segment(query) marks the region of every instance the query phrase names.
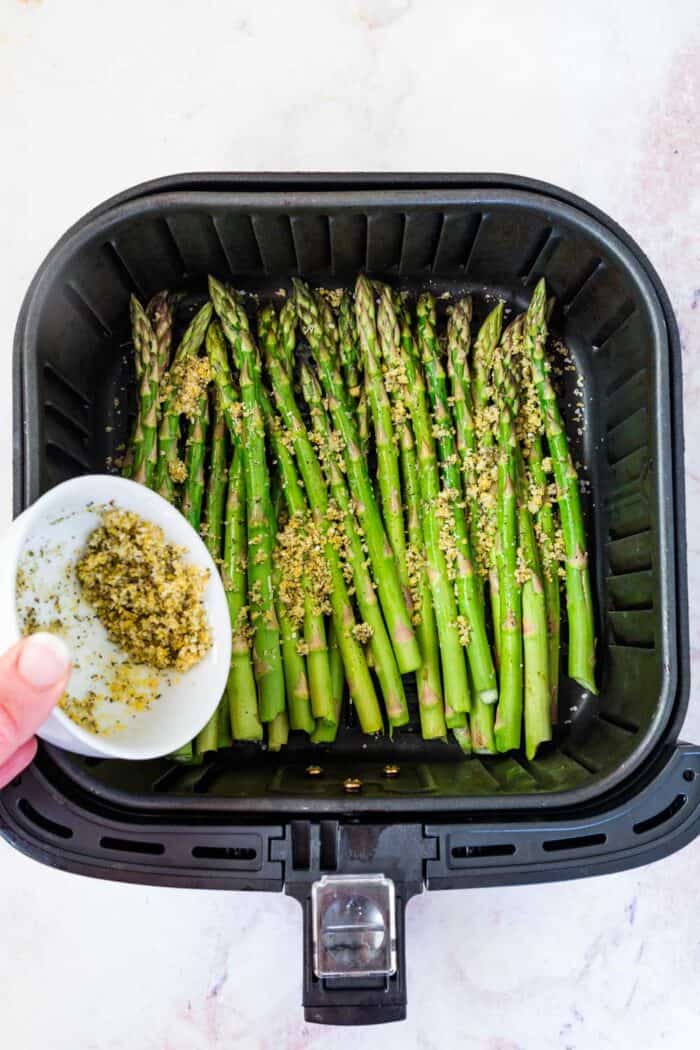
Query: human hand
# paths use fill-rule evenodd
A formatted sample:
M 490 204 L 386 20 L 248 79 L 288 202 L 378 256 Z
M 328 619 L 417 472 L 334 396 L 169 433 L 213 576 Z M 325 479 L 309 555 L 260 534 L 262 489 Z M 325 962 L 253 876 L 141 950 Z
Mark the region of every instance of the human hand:
M 61 639 L 48 633 L 39 632 L 20 641 L 0 657 L 0 789 L 7 784 L 33 760 L 38 745 L 33 733 L 43 724 L 65 689 L 71 666 L 69 649 Z

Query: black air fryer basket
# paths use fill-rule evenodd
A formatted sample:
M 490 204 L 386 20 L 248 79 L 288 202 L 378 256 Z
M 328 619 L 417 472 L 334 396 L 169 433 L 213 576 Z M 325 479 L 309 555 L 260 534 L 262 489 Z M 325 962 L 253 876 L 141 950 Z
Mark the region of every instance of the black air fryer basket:
M 350 284 L 359 270 L 403 288 L 474 294 L 476 304 L 498 295 L 522 310 L 541 275 L 558 301 L 552 325 L 571 350 L 583 387 L 584 422 L 572 422 L 570 437 L 592 483 L 586 522 L 592 548 L 598 629 L 600 697 L 564 683 L 564 718 L 555 743 L 532 763 L 512 756 L 464 760 L 455 746 L 423 741 L 413 724 L 388 739 L 367 740 L 349 720 L 329 751 L 294 742 L 277 756 L 243 744 L 218 754 L 202 767 L 179 766 L 166 759 L 141 763 L 86 759 L 43 745 L 34 764 L 0 795 L 0 830 L 17 848 L 48 864 L 92 876 L 159 885 L 284 891 L 300 900 L 305 913 L 304 998 L 307 1020 L 330 1023 L 368 1023 L 406 1016 L 403 910 L 409 897 L 424 890 L 543 881 L 609 872 L 648 862 L 684 845 L 699 831 L 700 749 L 677 742 L 689 692 L 680 351 L 676 326 L 665 291 L 647 259 L 623 230 L 589 204 L 552 186 L 512 176 L 194 175 L 168 178 L 134 188 L 93 211 L 66 234 L 43 263 L 24 301 L 14 341 L 15 509 L 20 512 L 48 488 L 74 475 L 101 470 L 129 430 L 128 414 L 115 405 L 129 385 L 128 296 L 146 298 L 162 287 L 181 290 L 194 307 L 210 273 L 266 297 L 297 274 L 328 287 Z M 362 781 L 360 793 L 348 793 L 347 778 Z

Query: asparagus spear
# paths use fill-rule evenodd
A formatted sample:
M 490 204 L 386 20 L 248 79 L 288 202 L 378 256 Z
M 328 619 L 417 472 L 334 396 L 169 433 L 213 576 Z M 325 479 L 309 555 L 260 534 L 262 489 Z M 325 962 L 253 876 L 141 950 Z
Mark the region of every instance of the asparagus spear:
M 359 275 L 355 288 L 355 313 L 360 345 L 367 382 L 367 392 L 373 427 L 377 460 L 377 475 L 384 521 L 397 566 L 407 608 L 411 611 L 411 602 L 406 555 L 406 541 L 399 468 L 399 455 L 393 427 L 391 406 L 384 382 L 381 366 L 380 348 L 377 332 L 374 292 L 366 277 Z
M 473 366 L 472 383 L 474 417 L 479 457 L 483 460 L 480 471 L 488 480 L 491 454 L 494 444 L 494 429 L 488 415 L 490 396 L 490 383 L 495 351 L 501 337 L 504 304 L 500 301 L 486 318 L 480 328 L 473 346 L 472 357 Z M 500 608 L 500 560 L 502 556 L 501 545 L 495 512 L 496 502 L 495 495 L 496 483 L 488 491 L 487 482 L 482 482 L 480 496 L 481 506 L 478 517 L 478 533 L 482 538 L 480 560 L 488 565 L 489 592 L 492 615 L 496 656 L 500 658 L 500 626 L 502 618 Z
M 566 557 L 566 595 L 569 636 L 568 675 L 592 693 L 597 693 L 595 678 L 595 644 L 592 599 L 578 478 L 569 450 L 565 428 L 549 377 L 545 353 L 547 326 L 545 313 L 547 308 L 545 283 L 543 278 L 537 284 L 527 313 L 525 331 L 526 348 L 531 362 L 556 482 Z
M 247 557 L 245 481 L 242 448 L 236 444 L 230 466 L 224 537 L 224 556 L 222 572 L 232 628 L 232 653 L 227 688 L 232 733 L 235 740 L 261 740 L 263 735 L 262 725 L 259 718 L 255 679 L 252 666 L 247 601 Z
M 455 541 L 456 587 L 459 606 L 468 626 L 467 652 L 476 694 L 478 698 L 489 704 L 495 703 L 498 696 L 495 671 L 487 636 L 482 592 L 476 573 L 464 510 L 463 492 L 453 424 L 448 399 L 446 379 L 436 335 L 436 319 L 434 298 L 426 293 L 419 298 L 417 309 L 418 339 L 433 411 L 444 484 L 443 494 L 447 497 L 450 513 L 449 525 Z
M 214 422 L 212 430 L 210 460 L 206 488 L 204 540 L 208 550 L 217 565 L 221 565 L 224 512 L 227 486 L 227 465 L 226 426 L 219 397 L 214 395 Z M 217 709 L 196 737 L 196 748 L 199 753 L 217 749 L 220 725 L 222 718 L 220 712 L 222 706 L 227 709 L 227 704 L 221 701 Z
M 393 552 L 385 534 L 380 514 L 376 503 L 365 460 L 360 447 L 356 424 L 348 408 L 347 397 L 342 380 L 332 358 L 315 299 L 304 283 L 294 278 L 293 283 L 298 316 L 317 362 L 335 425 L 345 445 L 345 460 L 348 479 L 365 537 L 382 608 L 395 652 L 399 669 L 403 674 L 420 667 L 420 654 L 404 598 Z
M 547 615 L 544 590 L 533 524 L 526 502 L 523 497 L 518 510 L 518 536 L 526 575 L 522 585 L 522 618 L 524 673 L 524 721 L 526 754 L 529 759 L 534 758 L 540 743 L 550 740 L 552 736 L 550 716 L 551 697 L 549 687 L 547 634 Z
M 560 640 L 560 584 L 558 571 L 559 563 L 555 553 L 556 531 L 553 508 L 548 495 L 548 477 L 544 468 L 544 454 L 541 434 L 535 434 L 532 440 L 527 465 L 534 489 L 537 493 L 536 522 L 539 535 L 547 621 L 548 651 L 548 673 L 550 692 L 550 715 L 552 722 L 556 723 L 557 718 Z
M 299 649 L 300 633 L 281 597 L 282 566 L 278 548 L 275 553 L 274 564 L 274 574 L 275 606 L 280 627 L 280 639 L 282 659 L 284 671 L 290 729 L 311 733 L 316 725 L 312 713 L 306 662 Z M 284 471 L 280 470 L 280 485 L 273 503 L 278 530 L 281 523 L 280 513 L 282 492 L 285 486 Z
M 355 402 L 359 399 L 362 387 L 362 374 L 360 365 L 357 330 L 351 298 L 348 294 L 343 293 L 338 309 L 339 353 L 345 384 L 350 396 Z
M 410 414 L 416 446 L 422 504 L 422 528 L 427 572 L 440 645 L 446 723 L 449 729 L 465 723 L 460 714 L 471 707 L 465 656 L 457 624 L 457 605 L 444 553 L 441 546 L 441 532 L 438 505 L 440 486 L 435 443 L 423 376 L 417 360 L 407 312 L 403 310 L 400 348 L 400 373 L 397 380 L 401 385 L 405 402 Z
M 268 737 L 267 741 L 269 751 L 274 752 L 280 751 L 282 747 L 286 745 L 288 741 L 290 725 L 288 716 L 286 711 L 281 711 L 268 725 Z
M 286 366 L 291 373 L 293 369 L 296 346 L 296 332 L 297 320 L 295 307 L 292 299 L 287 299 L 279 311 L 279 332 L 278 345 Z
M 477 559 L 481 551 L 479 491 L 476 467 L 477 441 L 474 423 L 474 414 L 468 358 L 471 338 L 470 328 L 472 315 L 472 303 L 470 295 L 455 304 L 449 311 L 447 332 L 448 374 L 456 428 L 457 447 L 465 480 L 471 545 Z
M 517 559 L 518 542 L 516 500 L 517 472 L 516 450 L 517 446 L 511 411 L 508 403 L 504 397 L 498 404 L 499 417 L 498 498 L 497 516 L 501 555 L 499 566 L 500 604 L 500 692 L 495 729 L 496 743 L 499 751 L 504 752 L 518 747 L 520 743 L 522 714 L 522 611 Z
M 305 644 L 310 702 L 309 719 L 313 728 L 312 716 L 331 722 L 333 718 L 332 689 L 324 620 L 313 593 L 313 583 L 305 574 L 302 579 L 304 598 L 303 635 Z M 281 435 L 277 421 L 268 416 L 268 427 L 282 481 L 282 487 L 290 518 L 298 520 L 301 530 L 308 524 L 309 514 L 307 502 L 300 485 L 294 460 Z M 306 728 L 294 725 L 295 717 L 292 723 L 292 728 Z M 298 637 L 295 641 L 295 650 L 299 644 Z
M 298 468 L 303 480 L 309 505 L 325 540 L 324 551 L 332 580 L 331 603 L 336 633 L 351 697 L 355 704 L 363 731 L 370 734 L 382 729 L 382 717 L 371 677 L 362 648 L 353 633 L 356 623 L 343 572 L 343 568 L 331 528 L 328 493 L 322 470 L 295 399 L 290 373 L 285 366 L 283 357 L 277 353 L 273 341 L 263 343 L 267 370 L 279 412 L 294 447 Z
M 394 300 L 386 287 L 381 293 L 377 316 L 377 323 L 380 345 L 385 365 L 385 377 L 399 438 L 400 459 L 407 513 L 409 580 L 414 592 L 414 619 L 422 660 L 421 666 L 416 673 L 416 680 L 422 736 L 426 739 L 442 738 L 446 735 L 440 669 L 440 655 L 432 602 L 426 569 L 421 522 L 421 503 L 417 456 L 409 417 L 406 410 L 401 382 L 403 376 L 400 359 L 400 336 Z
M 155 294 L 146 307 L 146 311 L 154 333 L 159 375 L 160 379 L 164 376 L 169 364 L 172 345 L 172 298 L 169 292 L 165 290 Z
M 199 531 L 205 487 L 205 469 L 207 432 L 209 427 L 209 410 L 208 397 L 206 391 L 198 400 L 196 416 L 189 422 L 185 462 L 186 476 L 181 509 L 184 516 L 195 529 Z
M 314 429 L 319 439 L 319 446 L 332 496 L 343 515 L 350 562 L 353 573 L 357 600 L 363 620 L 371 630 L 369 645 L 374 657 L 374 665 L 380 684 L 390 725 L 395 728 L 410 721 L 402 682 L 378 602 L 371 576 L 367 567 L 359 529 L 352 510 L 352 505 L 343 473 L 333 452 L 333 437 L 329 418 L 323 406 L 321 389 L 315 377 L 306 366 L 302 370 L 302 388 L 310 410 Z
M 178 401 L 178 370 L 188 358 L 196 356 L 202 346 L 212 314 L 212 305 L 208 302 L 201 307 L 188 326 L 175 352 L 170 370 L 163 378 L 161 383 L 162 391 L 161 420 L 158 438 L 158 456 L 154 484 L 156 491 L 171 502 L 175 502 L 176 494 L 173 472 L 178 461 L 178 449 L 180 437 L 180 425 L 181 407 Z
M 302 578 L 302 586 L 304 594 L 304 641 L 307 652 L 306 659 L 309 680 L 312 712 L 315 717 L 331 721 L 333 717 L 332 690 L 325 625 L 318 599 L 314 595 L 314 582 L 307 572 Z M 301 529 L 306 529 L 309 518 L 308 503 L 300 484 L 294 460 L 282 436 L 279 420 L 275 415 L 266 393 L 263 390 L 263 408 L 280 470 L 285 498 L 291 519 L 299 521 Z M 284 361 L 289 375 L 294 349 L 292 344 L 293 334 L 285 336 L 273 307 L 267 306 L 259 313 L 258 326 L 260 345 L 268 358 L 274 358 L 277 354 Z M 282 346 L 282 338 L 287 338 L 287 349 Z
M 345 679 L 342 658 L 333 621 L 331 619 L 328 632 L 329 658 L 331 673 L 332 689 L 334 708 L 334 723 L 329 723 L 319 719 L 311 736 L 311 742 L 317 744 L 335 742 L 339 726 L 345 686 Z
M 260 691 L 260 714 L 263 722 L 270 722 L 285 710 L 285 687 L 280 648 L 279 629 L 274 604 L 272 553 L 274 544 L 274 528 L 270 495 L 270 481 L 266 457 L 265 430 L 261 407 L 261 387 L 259 377 L 258 351 L 249 331 L 244 312 L 239 309 L 234 299 L 218 281 L 210 276 L 209 283 L 210 295 L 224 332 L 231 346 L 238 369 L 243 412 L 242 421 L 242 442 L 247 505 L 248 581 L 254 631 L 254 667 Z M 219 390 L 225 389 L 224 384 L 217 380 Z M 228 407 L 224 399 L 224 411 Z
M 137 481 L 151 487 L 155 465 L 157 461 L 158 396 L 159 390 L 159 361 L 155 334 L 146 313 L 136 297 L 132 295 L 130 299 L 130 310 L 133 342 L 138 361 L 137 372 L 139 376 L 139 404 L 134 443 L 133 463 L 131 476 Z

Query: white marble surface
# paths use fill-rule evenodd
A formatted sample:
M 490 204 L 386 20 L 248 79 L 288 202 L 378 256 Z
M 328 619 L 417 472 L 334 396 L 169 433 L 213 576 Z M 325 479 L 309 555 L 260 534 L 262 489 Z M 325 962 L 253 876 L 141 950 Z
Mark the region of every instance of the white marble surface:
M 592 200 L 623 223 L 647 251 L 670 290 L 684 340 L 689 544 L 691 595 L 700 597 L 700 412 L 698 228 L 698 78 L 700 25 L 693 0 L 589 0 L 584 4 L 479 0 L 321 0 L 288 4 L 246 0 L 101 4 L 85 0 L 0 0 L 0 245 L 0 522 L 10 516 L 10 350 L 13 326 L 24 290 L 45 252 L 70 223 L 105 197 L 143 179 L 178 170 L 507 170 L 556 182 Z M 0 1044 L 20 1050 L 189 1050 L 370 1046 L 504 1050 L 658 1050 L 688 1045 L 700 1020 L 700 920 L 696 901 L 700 875 L 700 841 L 654 867 L 580 883 L 425 895 L 408 908 L 410 1020 L 379 1031 L 330 1030 L 304 1025 L 300 1008 L 300 915 L 296 904 L 280 896 L 220 894 L 143 888 L 83 880 L 39 867 L 0 842 Z M 700 705 L 692 703 L 684 735 L 700 742 Z M 697 666 L 700 635 L 693 616 L 693 664 Z

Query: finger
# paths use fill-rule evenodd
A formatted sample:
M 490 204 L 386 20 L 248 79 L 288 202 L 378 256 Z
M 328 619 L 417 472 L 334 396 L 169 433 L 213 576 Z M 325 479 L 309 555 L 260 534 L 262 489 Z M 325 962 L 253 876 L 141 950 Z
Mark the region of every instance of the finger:
M 35 737 L 30 737 L 10 758 L 7 762 L 0 766 L 0 790 L 8 784 L 31 763 L 36 753 L 37 747 L 37 742 Z
M 41 631 L 22 640 L 0 658 L 0 766 L 7 762 L 16 750 L 29 740 L 46 719 L 65 689 L 70 671 L 70 653 L 64 642 L 56 636 Z

